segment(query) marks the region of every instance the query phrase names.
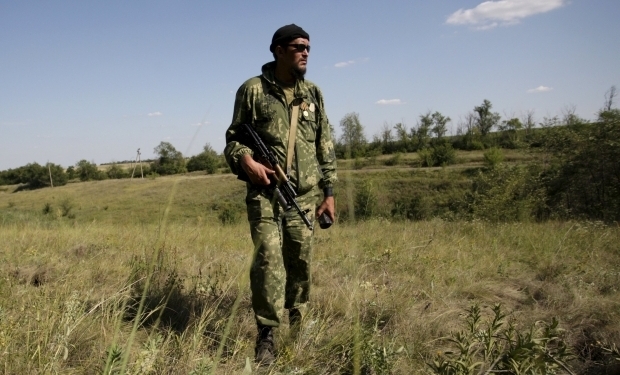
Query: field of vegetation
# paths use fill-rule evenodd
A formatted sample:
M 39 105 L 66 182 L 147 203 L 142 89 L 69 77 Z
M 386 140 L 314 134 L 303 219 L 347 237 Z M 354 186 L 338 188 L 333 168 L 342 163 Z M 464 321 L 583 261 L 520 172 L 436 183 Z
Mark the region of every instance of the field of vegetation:
M 5 374 L 388 374 L 620 374 L 620 163 L 620 110 L 611 109 L 612 94 L 596 122 L 583 121 L 568 112 L 561 127 L 556 119 L 547 119 L 536 129 L 531 118 L 504 120 L 501 132 L 490 133 L 500 122 L 487 100 L 475 110 L 466 132 L 454 137 L 445 137 L 447 119 L 438 112 L 421 116 L 420 125 L 409 132 L 402 123 L 395 126 L 398 137 L 394 140 L 389 129 L 370 143 L 365 141 L 358 115 L 349 113 L 341 123 L 344 132 L 337 146 L 339 181 L 335 189 L 338 222 L 328 230 L 316 229 L 311 310 L 295 338 L 285 323 L 275 334 L 280 357 L 273 367 L 257 369 L 252 361 L 256 329 L 251 309 L 248 275 L 253 254 L 243 202 L 245 187 L 223 164 L 223 158 L 206 145 L 202 153 L 187 159 L 165 141 L 155 149 L 159 157 L 146 166 L 145 178 L 130 178 L 131 171 L 117 164 L 101 168 L 85 159 L 66 169 L 58 165 L 35 163 L 0 173 L 0 369 Z
M 8 186 L 0 195 L 0 367 L 5 374 L 245 374 L 354 374 L 479 373 L 513 367 L 513 373 L 618 373 L 620 360 L 617 346 L 620 341 L 620 229 L 617 225 L 588 220 L 494 222 L 478 219 L 461 220 L 450 214 L 449 202 L 469 190 L 475 172 L 466 168 L 404 168 L 398 165 L 384 170 L 342 169 L 337 196 L 340 221 L 330 229 L 316 231 L 311 311 L 296 341 L 290 337 L 287 323 L 276 332 L 280 358 L 274 367 L 257 371 L 252 361 L 255 329 L 250 302 L 248 274 L 253 250 L 243 211 L 244 185 L 229 174 L 95 181 L 14 193 L 16 186 Z M 397 211 L 399 200 L 423 188 L 434 204 L 416 206 L 422 221 Z

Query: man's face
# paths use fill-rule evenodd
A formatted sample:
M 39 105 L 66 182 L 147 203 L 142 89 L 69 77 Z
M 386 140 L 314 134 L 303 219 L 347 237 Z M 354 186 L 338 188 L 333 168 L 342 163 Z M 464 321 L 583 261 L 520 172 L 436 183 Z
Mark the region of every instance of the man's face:
M 309 52 L 308 48 L 303 49 L 303 51 L 299 51 L 296 45 L 302 45 L 309 47 L 310 45 L 309 40 L 302 38 L 297 38 L 286 45 L 277 47 L 276 52 L 278 59 L 278 64 L 282 64 L 297 78 L 303 78 L 306 72 L 306 69 Z

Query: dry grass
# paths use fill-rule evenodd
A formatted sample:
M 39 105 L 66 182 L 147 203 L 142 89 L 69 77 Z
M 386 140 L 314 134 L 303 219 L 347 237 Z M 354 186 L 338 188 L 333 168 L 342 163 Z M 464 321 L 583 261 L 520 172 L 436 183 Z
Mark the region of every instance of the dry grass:
M 60 188 L 0 195 L 0 275 L 0 369 L 7 374 L 85 374 L 106 373 L 149 374 L 241 374 L 246 367 L 246 358 L 252 358 L 255 329 L 249 299 L 248 272 L 252 249 L 246 222 L 223 226 L 204 207 L 239 195 L 239 183 L 222 176 L 215 178 L 165 178 L 135 182 L 120 181 L 74 184 Z M 556 316 L 567 333 L 567 339 L 581 359 L 571 363 L 577 371 L 600 358 L 596 340 L 620 343 L 620 251 L 620 228 L 591 222 L 496 224 L 480 222 L 394 222 L 378 219 L 332 227 L 316 233 L 311 310 L 298 340 L 291 340 L 286 323 L 276 334 L 281 355 L 277 365 L 261 373 L 319 374 L 426 373 L 425 361 L 442 346 L 437 339 L 463 327 L 461 315 L 473 302 L 488 306 L 500 301 L 521 328 Z M 73 219 L 60 215 L 43 215 L 41 207 L 52 199 L 70 199 L 77 214 Z M 145 204 L 150 199 L 167 202 L 155 208 Z M 109 208 L 100 208 L 105 199 Z

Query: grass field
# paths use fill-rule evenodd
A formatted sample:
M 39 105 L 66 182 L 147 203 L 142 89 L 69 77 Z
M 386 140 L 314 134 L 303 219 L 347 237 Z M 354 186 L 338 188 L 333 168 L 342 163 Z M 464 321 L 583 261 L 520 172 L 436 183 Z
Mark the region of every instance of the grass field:
M 14 193 L 10 186 L 0 194 L 0 369 L 5 374 L 247 374 L 257 372 L 252 363 L 255 331 L 247 282 L 253 247 L 243 215 L 222 225 L 221 213 L 231 206 L 237 214 L 243 207 L 244 186 L 231 175 L 159 177 L 155 179 L 113 180 L 70 184 L 60 187 Z M 466 329 L 465 310 L 478 303 L 486 317 L 490 307 L 499 302 L 517 329 L 526 333 L 537 321 L 547 322 L 556 317 L 574 358 L 567 362 L 574 373 L 613 373 L 618 370 L 616 359 L 605 354 L 620 342 L 620 228 L 595 222 L 558 222 L 503 224 L 436 220 L 413 222 L 378 218 L 362 221 L 350 220 L 316 232 L 311 311 L 297 340 L 291 340 L 286 323 L 276 334 L 280 355 L 277 365 L 259 373 L 286 374 L 413 374 L 430 372 L 427 362 L 448 355 L 450 344 L 441 338 Z M 460 172 L 428 171 L 359 172 L 351 170 L 342 172 L 337 205 L 345 210 L 354 190 L 346 188 L 356 179 L 399 180 L 403 183 L 464 179 Z

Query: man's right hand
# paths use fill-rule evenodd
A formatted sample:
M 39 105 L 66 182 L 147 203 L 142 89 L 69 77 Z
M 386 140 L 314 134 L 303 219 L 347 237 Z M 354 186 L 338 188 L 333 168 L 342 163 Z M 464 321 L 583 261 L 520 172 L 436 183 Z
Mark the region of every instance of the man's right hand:
M 249 178 L 252 184 L 259 185 L 270 185 L 271 183 L 270 176 L 275 176 L 275 171 L 254 160 L 249 154 L 246 154 L 241 157 L 240 164 L 241 166 Z

